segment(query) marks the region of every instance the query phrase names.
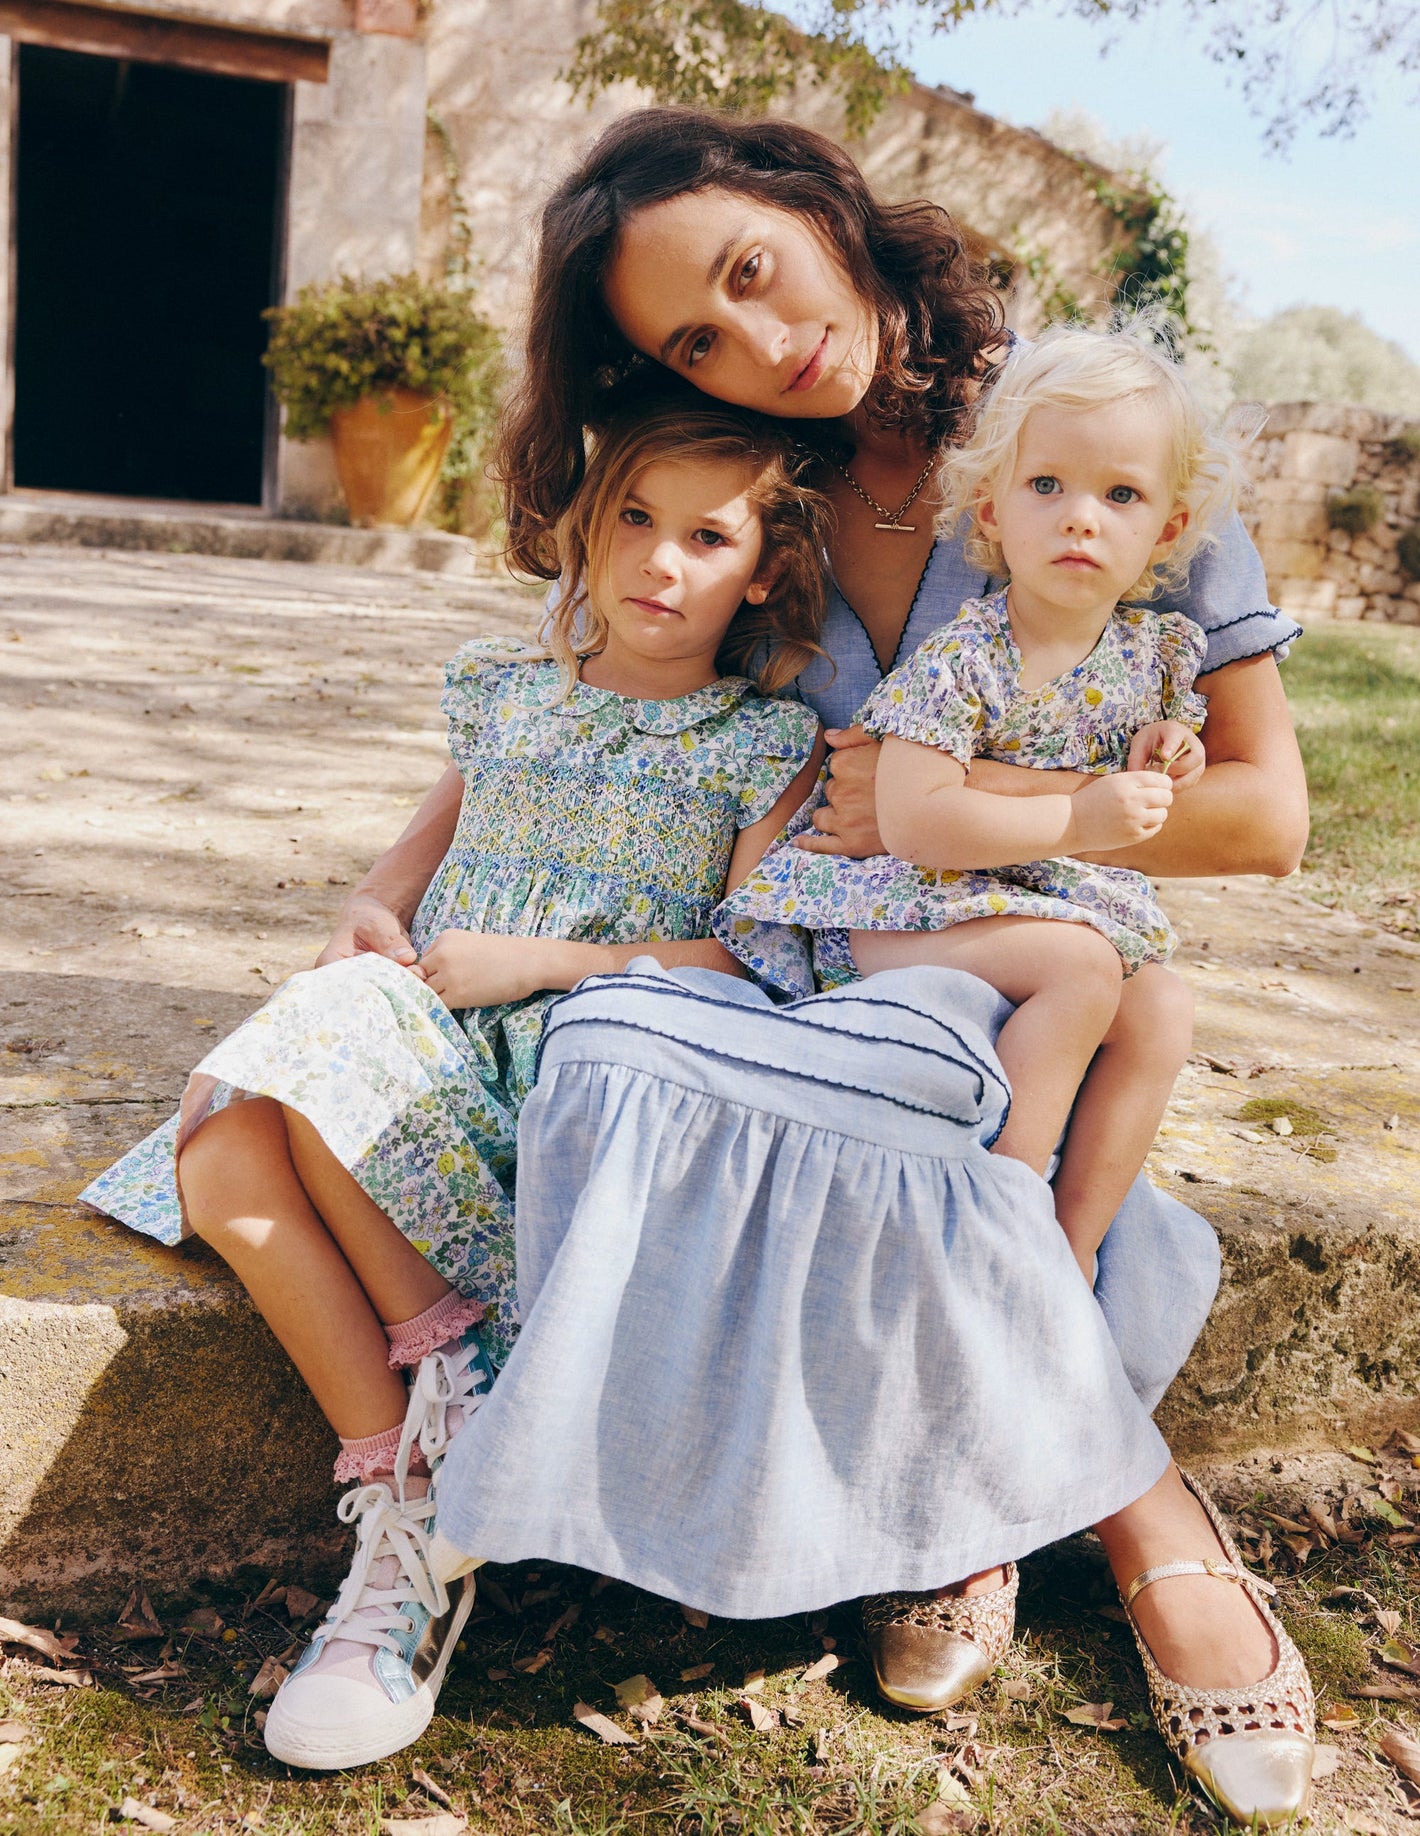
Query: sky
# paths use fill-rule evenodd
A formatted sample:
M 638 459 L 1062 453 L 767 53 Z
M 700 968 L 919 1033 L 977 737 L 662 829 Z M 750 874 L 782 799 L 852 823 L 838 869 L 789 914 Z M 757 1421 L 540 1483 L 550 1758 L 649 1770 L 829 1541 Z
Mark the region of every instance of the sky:
M 1406 99 L 1418 87 L 1388 73 L 1378 80 L 1371 113 L 1352 138 L 1324 138 L 1303 124 L 1288 156 L 1267 152 L 1259 116 L 1202 48 L 1204 35 L 1173 0 L 1166 0 L 1143 21 L 1101 25 L 1076 17 L 1058 18 L 1043 0 L 1018 17 L 980 15 L 943 34 L 917 36 L 909 58 L 921 80 L 975 93 L 977 106 L 1021 126 L 1038 127 L 1055 108 L 1082 108 L 1095 117 L 1112 140 L 1142 133 L 1167 144 L 1158 175 L 1183 205 L 1191 223 L 1211 232 L 1243 312 L 1256 319 L 1295 304 L 1329 305 L 1353 312 L 1420 362 L 1420 104 Z

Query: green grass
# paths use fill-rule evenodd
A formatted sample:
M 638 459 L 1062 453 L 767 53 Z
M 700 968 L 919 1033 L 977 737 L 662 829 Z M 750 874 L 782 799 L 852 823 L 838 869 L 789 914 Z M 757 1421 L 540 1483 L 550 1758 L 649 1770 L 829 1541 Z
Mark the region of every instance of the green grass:
M 129 1796 L 177 1818 L 181 1836 L 378 1836 L 381 1817 L 424 1817 L 439 1809 L 413 1779 L 418 1766 L 480 1836 L 912 1836 L 945 1768 L 965 1794 L 956 1826 L 986 1836 L 1202 1836 L 1225 1828 L 1184 1793 L 1150 1721 L 1140 1670 L 1097 1543 L 1082 1536 L 1024 1563 L 1019 1635 L 1001 1673 L 951 1716 L 919 1719 L 889 1710 L 875 1698 L 851 1605 L 817 1617 L 690 1627 L 674 1604 L 576 1571 L 536 1564 L 492 1571 L 431 1729 L 415 1747 L 388 1761 L 335 1777 L 293 1774 L 265 1754 L 246 1680 L 267 1654 L 288 1649 L 294 1636 L 281 1611 L 213 1596 L 236 1639 L 170 1632 L 170 1657 L 185 1674 L 145 1687 L 124 1672 L 158 1667 L 159 1641 L 125 1644 L 95 1630 L 81 1648 L 97 1687 L 69 1691 L 39 1684 L 22 1657 L 0 1673 L 0 1714 L 23 1720 L 36 1734 L 0 1787 L 0 1836 L 91 1836 L 116 1824 L 117 1807 Z M 1406 1827 L 1395 1777 L 1372 1757 L 1379 1722 L 1398 1719 L 1416 1731 L 1418 1706 L 1350 1696 L 1358 1686 L 1406 1682 L 1378 1662 L 1388 1632 L 1375 1611 L 1396 1610 L 1407 1645 L 1419 1634 L 1417 1551 L 1359 1503 L 1382 1472 L 1357 1465 L 1352 1505 L 1336 1489 L 1328 1500 L 1360 1542 L 1319 1544 L 1300 1561 L 1261 1512 L 1298 1513 L 1300 1500 L 1256 1496 L 1242 1520 L 1253 1557 L 1281 1587 L 1283 1612 L 1312 1664 L 1323 1716 L 1354 1709 L 1355 1728 L 1321 1735 L 1341 1748 L 1342 1765 L 1320 1795 L 1309 1836 L 1343 1836 L 1347 1808 Z M 661 1719 L 633 1746 L 606 1746 L 572 1719 L 582 1700 L 629 1726 L 611 1686 L 644 1671 L 666 1697 Z M 1398 1453 L 1383 1456 L 1405 1518 L 1420 1511 L 1420 1474 Z M 1126 1728 L 1102 1734 L 1065 1721 L 1065 1711 L 1082 1701 L 1113 1703 Z M 771 1733 L 755 1733 L 738 1703 L 751 1670 L 765 1672 L 757 1700 L 781 1718 Z M 849 1661 L 829 1677 L 804 1685 L 802 1671 L 821 1655 L 826 1636 Z M 514 1667 L 545 1648 L 552 1661 L 531 1674 Z M 710 1663 L 712 1674 L 684 1683 L 680 1672 Z
M 1330 905 L 1367 914 L 1394 930 L 1420 930 L 1420 649 L 1420 628 L 1366 625 L 1315 625 L 1295 648 L 1283 671 L 1306 765 L 1311 797 L 1312 833 L 1302 869 L 1304 889 Z

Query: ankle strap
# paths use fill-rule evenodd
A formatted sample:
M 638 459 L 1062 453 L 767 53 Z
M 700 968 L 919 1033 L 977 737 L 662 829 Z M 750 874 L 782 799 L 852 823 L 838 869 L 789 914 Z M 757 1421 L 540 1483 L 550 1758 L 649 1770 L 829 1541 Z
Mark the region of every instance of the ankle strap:
M 1268 1595 L 1275 1595 L 1276 1589 L 1271 1583 L 1229 1561 L 1213 1559 L 1192 1560 L 1154 1566 L 1140 1573 L 1130 1585 L 1125 1595 L 1124 1605 L 1128 1608 L 1142 1590 L 1155 1582 L 1178 1576 L 1190 1575 L 1209 1576 L 1256 1589 Z

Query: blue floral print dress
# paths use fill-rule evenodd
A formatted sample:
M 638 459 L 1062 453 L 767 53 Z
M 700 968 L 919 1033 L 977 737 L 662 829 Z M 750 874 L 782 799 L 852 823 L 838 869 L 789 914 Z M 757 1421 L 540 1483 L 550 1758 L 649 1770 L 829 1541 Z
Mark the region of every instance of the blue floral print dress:
M 738 832 L 767 814 L 809 757 L 819 723 L 799 702 L 763 699 L 742 678 L 727 678 L 680 698 L 645 702 L 579 683 L 563 701 L 558 666 L 505 643 L 474 642 L 450 663 L 442 706 L 465 789 L 455 837 L 410 926 L 418 951 L 448 928 L 623 944 L 707 937 Z M 451 1012 L 415 975 L 382 957 L 365 955 L 296 975 L 195 1068 L 180 1112 L 86 1188 L 86 1202 L 160 1241 L 176 1243 L 187 1233 L 174 1175 L 175 1148 L 201 1117 L 246 1092 L 275 1098 L 305 1116 L 364 1189 L 452 1285 L 486 1304 L 485 1344 L 501 1364 L 515 1333 L 513 1204 L 517 1116 L 535 1076 L 535 1055 L 551 993 L 514 1006 Z
M 1021 687 L 1021 658 L 1010 628 L 1005 589 L 964 604 L 955 620 L 936 631 L 874 690 L 856 717 L 876 737 L 895 736 L 944 750 L 966 765 L 977 756 L 1035 768 L 1103 774 L 1125 769 L 1132 735 L 1149 722 L 1171 718 L 1199 730 L 1207 703 L 1192 687 L 1207 646 L 1204 632 L 1183 614 L 1120 606 L 1089 656 L 1072 670 L 1032 690 Z M 819 985 L 838 986 L 857 977 L 846 935 L 850 930 L 937 931 L 964 920 L 1009 914 L 1089 923 L 1114 943 L 1129 975 L 1148 962 L 1167 960 L 1175 935 L 1142 874 L 1063 858 L 979 871 L 927 870 L 884 855 L 861 860 L 804 852 L 791 839 L 809 826 L 815 799 L 792 822 L 784 842 L 772 850 L 715 915 L 715 932 L 764 983 L 800 997 Z

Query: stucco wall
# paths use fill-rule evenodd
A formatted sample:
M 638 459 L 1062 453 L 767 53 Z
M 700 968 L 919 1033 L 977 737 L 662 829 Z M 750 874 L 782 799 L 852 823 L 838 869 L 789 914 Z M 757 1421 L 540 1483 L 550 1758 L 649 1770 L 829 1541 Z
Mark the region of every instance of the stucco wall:
M 1420 422 L 1361 408 L 1313 403 L 1273 404 L 1266 426 L 1248 454 L 1255 494 L 1245 514 L 1265 563 L 1272 598 L 1297 617 L 1331 617 L 1420 624 L 1420 581 L 1406 577 L 1395 555 L 1402 531 L 1420 524 Z M 1374 487 L 1385 501 L 1381 519 L 1371 531 L 1355 535 L 1331 527 L 1328 506 L 1335 497 L 1361 484 Z

